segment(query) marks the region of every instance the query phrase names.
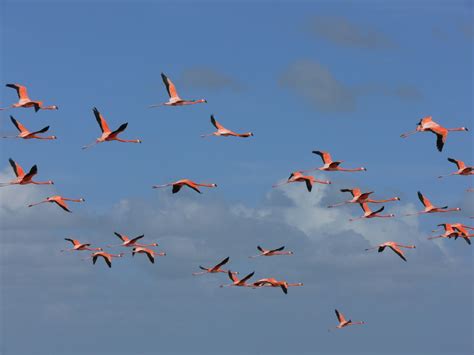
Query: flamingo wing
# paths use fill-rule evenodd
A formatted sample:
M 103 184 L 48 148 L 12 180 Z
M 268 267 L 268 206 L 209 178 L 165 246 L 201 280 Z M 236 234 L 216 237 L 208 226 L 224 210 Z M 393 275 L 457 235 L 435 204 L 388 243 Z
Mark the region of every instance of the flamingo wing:
M 285 284 L 281 284 L 280 286 L 283 292 L 286 294 L 288 293 L 288 289 L 286 285 Z
M 305 179 L 305 183 L 308 191 L 311 192 L 312 190 L 312 181 L 309 179 Z
M 124 241 L 124 242 L 129 240 L 128 238 L 116 232 L 113 233 L 121 240 Z
M 72 212 L 68 209 L 68 207 L 65 201 L 61 199 L 57 199 L 59 200 L 54 200 L 54 204 L 55 203 L 64 210 L 68 212 Z
M 171 99 L 179 99 L 179 95 L 178 94 L 175 86 L 169 78 L 163 73 L 161 73 L 161 76 L 164 84 L 165 84 L 168 94 Z
M 445 128 L 440 126 L 436 126 L 431 128 L 431 131 L 436 134 L 437 138 L 437 143 L 436 141 L 437 148 L 440 152 L 442 151 L 447 138 L 448 132 Z
M 418 193 L 418 197 L 422 204 L 426 207 L 432 206 L 432 205 L 429 199 L 424 196 L 419 190 Z
M 102 132 L 105 133 L 110 132 L 110 129 L 106 121 L 96 107 L 94 107 L 93 110 L 94 114 Z
M 130 244 L 132 244 L 136 242 L 138 240 L 144 237 L 144 235 L 139 235 L 141 236 L 137 236 L 137 237 L 130 240 Z
M 23 168 L 13 160 L 14 159 L 9 158 L 9 162 L 14 171 L 15 175 L 18 177 L 23 177 L 25 174 Z
M 343 314 L 336 309 L 335 310 L 335 311 L 337 318 L 340 323 L 346 322 L 346 320 Z
M 280 247 L 269 251 L 272 252 L 280 251 L 284 250 L 285 246 L 282 246 Z
M 111 136 L 117 135 L 122 132 L 127 128 L 128 124 L 129 123 L 124 123 L 118 127 L 116 130 L 111 133 Z
M 187 184 L 185 185 L 197 192 L 201 194 L 201 192 L 198 187 L 193 184 L 192 184 L 188 182 L 184 183 Z
M 36 175 L 38 171 L 37 166 L 38 165 L 34 165 L 30 170 L 23 178 L 26 180 L 30 180 L 32 179 L 34 175 Z
M 260 246 L 257 246 L 257 249 L 263 253 L 264 252 L 266 251 Z
M 332 161 L 331 155 L 327 152 L 321 151 L 313 151 L 311 152 L 320 156 L 324 164 L 330 164 Z
M 253 272 L 249 274 L 240 280 L 241 283 L 244 283 L 254 275 L 254 272 Z
M 150 262 L 154 264 L 154 258 L 153 254 L 149 251 L 147 251 L 145 252 L 147 256 L 150 261 Z
M 9 87 L 15 89 L 20 100 L 30 100 L 28 96 L 26 87 L 18 84 L 6 84 L 6 87 Z
M 216 270 L 220 268 L 220 267 L 224 265 L 229 261 L 229 257 L 227 257 L 224 259 L 219 263 L 212 268 L 215 270 Z
M 80 244 L 78 240 L 76 240 L 69 238 L 64 238 L 65 240 L 70 242 L 74 245 Z
M 238 281 L 239 281 L 237 277 L 229 270 L 228 272 L 228 276 L 234 283 Z
M 183 185 L 181 184 L 174 184 L 172 188 L 172 193 L 174 194 L 180 191 Z
M 386 247 L 385 245 L 382 245 L 378 247 L 378 252 L 380 253 L 384 251 Z
M 111 258 L 109 256 L 101 255 L 104 259 L 109 268 L 111 268 L 112 264 L 111 263 Z
M 364 212 L 365 213 L 372 213 L 372 212 L 367 203 L 361 203 L 359 204 Z
M 18 130 L 18 131 L 23 132 L 28 132 L 28 131 L 25 126 L 18 121 L 12 116 L 10 116 L 10 118 L 12 122 Z
M 447 160 L 455 164 L 456 164 L 457 168 L 460 169 L 464 169 L 465 167 L 465 163 L 462 161 L 451 158 L 448 158 Z
M 211 122 L 216 129 L 220 130 L 225 129 L 214 117 L 214 115 L 211 115 Z
M 44 133 L 48 131 L 50 127 L 51 126 L 47 126 L 37 131 L 33 132 L 31 132 L 32 135 L 40 133 Z
M 407 261 L 405 257 L 404 256 L 403 252 L 398 247 L 394 246 L 389 246 L 399 257 L 405 261 Z

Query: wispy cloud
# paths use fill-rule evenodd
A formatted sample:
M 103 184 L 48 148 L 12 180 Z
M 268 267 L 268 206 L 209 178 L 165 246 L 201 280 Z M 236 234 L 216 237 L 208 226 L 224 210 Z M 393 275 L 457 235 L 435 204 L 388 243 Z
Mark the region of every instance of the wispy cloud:
M 383 33 L 375 29 L 370 28 L 363 25 L 354 23 L 347 19 L 347 18 L 335 16 L 313 16 L 308 22 L 306 27 L 308 32 L 317 38 L 320 38 L 344 47 L 351 47 L 372 49 L 387 48 L 392 48 L 396 46 L 394 42 Z
M 410 85 L 394 86 L 392 87 L 385 84 L 365 84 L 349 86 L 334 76 L 329 69 L 316 61 L 304 60 L 300 60 L 291 64 L 281 75 L 279 81 L 280 85 L 291 90 L 313 106 L 317 110 L 325 112 L 345 112 L 354 111 L 356 108 L 358 96 L 379 95 L 398 98 L 403 101 L 417 101 L 423 98 L 422 93 L 415 87 Z
M 190 68 L 183 71 L 181 79 L 184 85 L 195 88 L 200 88 L 212 90 L 230 89 L 231 90 L 242 90 L 243 86 L 237 81 L 230 76 L 226 74 L 210 68 L 206 67 L 196 67 L 194 68 Z

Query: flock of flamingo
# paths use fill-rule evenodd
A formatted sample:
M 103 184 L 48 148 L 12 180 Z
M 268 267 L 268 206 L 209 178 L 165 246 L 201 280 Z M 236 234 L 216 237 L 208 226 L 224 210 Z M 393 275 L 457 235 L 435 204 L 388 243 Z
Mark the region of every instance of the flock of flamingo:
M 286 295 L 289 287 L 303 286 L 303 283 L 291 283 L 273 278 L 263 278 L 251 283 L 247 282 L 254 276 L 253 272 L 240 279 L 236 271 L 221 269 L 231 260 L 227 257 L 212 267 L 198 266 L 202 270 L 191 275 L 200 275 L 218 273 L 225 273 L 232 282 L 219 287 L 240 287 L 255 288 L 269 287 L 280 288 Z M 314 184 L 331 184 L 330 181 L 317 180 L 314 176 L 304 174 L 314 170 L 333 172 L 362 172 L 368 170 L 364 167 L 352 168 L 341 168 L 342 161 L 334 161 L 328 152 L 314 150 L 313 153 L 321 157 L 324 166 L 309 170 L 292 172 L 289 178 L 273 187 L 291 183 L 304 182 L 310 193 Z M 363 211 L 363 215 L 349 220 L 380 218 L 393 218 L 394 214 L 381 214 L 385 206 L 373 211 L 368 205 L 399 201 L 399 197 L 378 200 L 371 197 L 374 191 L 363 192 L 357 187 L 339 189 L 344 193 L 350 193 L 353 198 L 328 206 L 332 208 L 348 204 L 359 204 Z M 166 252 L 156 252 L 152 247 L 157 247 L 158 243 L 141 244 L 144 234 L 133 238 L 114 232 L 120 240 L 119 245 L 108 245 L 108 247 L 123 247 L 132 249 L 132 257 L 136 254 L 145 254 L 151 263 L 155 263 L 155 257 L 166 256 Z M 466 127 L 454 128 L 446 128 L 433 121 L 431 116 L 420 119 L 415 131 L 402 134 L 402 138 L 421 132 L 433 132 L 437 137 L 436 144 L 438 151 L 442 151 L 450 131 L 468 131 Z M 102 114 L 94 107 L 93 112 L 101 131 L 101 136 L 92 143 L 81 148 L 86 149 L 100 143 L 115 141 L 126 143 L 141 143 L 141 139 L 122 139 L 118 136 L 126 130 L 128 123 L 123 123 L 116 130 L 111 130 Z M 91 243 L 83 243 L 75 239 L 65 238 L 73 247 L 61 251 L 88 251 L 93 253 L 88 256 L 95 265 L 98 258 L 102 258 L 109 268 L 112 267 L 112 259 L 123 257 L 125 253 L 113 254 L 106 252 L 101 247 L 91 247 Z M 9 161 L 16 178 L 9 182 L 3 183 L 0 186 L 33 184 L 40 185 L 51 185 L 54 181 L 33 181 L 38 172 L 37 165 L 32 166 L 27 173 L 17 162 L 10 158 Z M 11 105 L 0 110 L 11 108 L 34 108 L 36 112 L 40 110 L 58 110 L 56 105 L 45 106 L 42 101 L 34 101 L 29 98 L 26 87 L 18 84 L 5 85 L 16 90 L 19 100 Z M 463 238 L 470 246 L 473 235 L 468 232 L 474 228 L 460 223 L 443 223 L 437 225 L 445 230 L 443 234 L 429 237 L 428 239 L 446 238 L 452 239 Z M 184 106 L 208 102 L 204 99 L 192 100 L 181 99 L 175 86 L 163 72 L 161 76 L 169 97 L 167 102 L 150 106 L 150 107 L 169 106 Z M 10 120 L 19 133 L 14 136 L 6 136 L 2 138 L 56 140 L 57 136 L 42 136 L 49 130 L 49 126 L 32 132 L 11 115 Z M 185 186 L 199 193 L 201 187 L 216 188 L 216 183 L 198 183 L 189 179 L 182 179 L 177 181 L 153 186 L 155 188 L 171 187 L 172 193 L 177 193 Z M 200 137 L 218 136 L 246 138 L 254 136 L 252 132 L 236 133 L 226 128 L 211 115 L 210 120 L 216 131 Z M 403 245 L 393 241 L 387 241 L 365 250 L 376 250 L 380 253 L 389 248 L 403 260 L 407 261 L 403 249 L 414 249 L 416 245 Z M 424 207 L 422 211 L 405 216 L 460 211 L 460 208 L 437 207 L 433 205 L 427 197 L 418 191 L 418 197 Z M 49 202 L 55 204 L 67 212 L 71 212 L 67 202 L 85 202 L 84 198 L 70 198 L 56 195 L 28 205 L 30 207 Z M 248 258 L 288 255 L 293 255 L 293 251 L 284 251 L 285 246 L 267 250 L 258 245 L 259 254 Z M 463 161 L 451 158 L 447 160 L 456 165 L 458 170 L 448 175 L 474 176 L 474 167 L 465 165 Z M 354 322 L 347 320 L 340 311 L 335 310 L 338 322 L 337 329 L 353 325 L 365 324 L 361 321 Z M 468 191 L 474 191 L 471 187 Z

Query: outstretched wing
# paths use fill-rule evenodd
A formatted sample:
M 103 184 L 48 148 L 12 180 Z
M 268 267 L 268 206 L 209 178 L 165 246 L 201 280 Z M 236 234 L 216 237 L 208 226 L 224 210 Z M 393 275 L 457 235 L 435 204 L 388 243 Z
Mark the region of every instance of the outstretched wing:
M 282 251 L 285 247 L 286 246 L 283 246 L 281 247 L 275 249 L 269 251 L 271 252 Z
M 29 180 L 33 178 L 33 176 L 37 174 L 38 171 L 37 166 L 38 165 L 34 165 L 30 170 L 24 177 L 25 180 Z
M 312 181 L 309 179 L 305 179 L 305 183 L 308 191 L 311 192 L 312 190 Z
M 113 233 L 121 240 L 124 241 L 128 240 L 128 238 L 116 232 Z
M 18 177 L 22 177 L 25 175 L 24 171 L 20 165 L 16 163 L 13 159 L 9 158 L 9 162 L 13 169 L 16 176 Z
M 68 209 L 67 203 L 66 205 L 65 201 L 61 200 L 54 200 L 55 203 L 64 210 L 68 212 L 72 212 Z
M 68 238 L 64 238 L 65 240 L 70 242 L 74 245 L 76 245 L 80 243 L 76 240 Z
M 335 311 L 337 318 L 340 323 L 345 322 L 346 322 L 346 320 L 343 314 L 336 309 L 335 310 Z
M 389 246 L 399 257 L 405 261 L 407 261 L 403 254 L 403 253 L 400 249 L 395 246 Z
M 260 246 L 257 246 L 257 248 L 261 253 L 262 251 L 262 253 L 266 251 Z
M 176 88 L 175 86 L 169 78 L 163 73 L 161 73 L 161 76 L 164 84 L 165 84 L 169 97 L 173 99 L 179 99 L 179 96 L 176 90 Z
M 460 169 L 464 169 L 465 167 L 465 163 L 462 161 L 451 158 L 448 158 L 448 162 L 449 161 L 455 164 L 456 164 L 457 168 Z
M 136 242 L 138 240 L 144 237 L 144 235 L 139 235 L 141 236 L 138 236 L 130 240 L 130 244 L 132 244 Z
M 429 199 L 424 196 L 419 190 L 418 193 L 418 197 L 422 204 L 426 207 L 430 206 L 432 205 Z
M 111 135 L 117 135 L 122 132 L 127 128 L 128 124 L 129 123 L 123 123 L 123 124 L 119 126 L 119 128 L 112 132 Z
M 30 100 L 28 96 L 26 87 L 19 84 L 6 84 L 6 86 L 15 89 L 17 92 L 17 94 L 20 100 Z
M 328 152 L 320 151 L 313 151 L 311 152 L 320 156 L 324 164 L 328 164 L 332 162 L 332 160 L 331 156 Z
M 93 110 L 95 116 L 98 123 L 100 127 L 102 132 L 110 132 L 110 129 L 106 121 L 96 107 L 94 107 Z
M 33 132 L 31 132 L 32 135 L 40 133 L 44 133 L 48 131 L 50 127 L 51 126 L 47 126 L 37 131 Z
M 25 126 L 18 121 L 12 116 L 10 116 L 10 118 L 12 122 L 18 130 L 18 131 L 23 132 L 28 132 L 28 131 Z
M 238 280 L 236 276 L 229 270 L 228 272 L 228 276 L 233 282 L 237 282 Z
M 214 115 L 211 115 L 211 122 L 215 128 L 219 130 L 221 129 L 225 129 L 214 117 Z
M 146 254 L 151 263 L 155 264 L 154 263 L 154 255 L 153 257 L 152 253 L 148 252 L 146 252 Z
M 180 191 L 183 185 L 181 184 L 174 184 L 172 188 L 172 193 L 174 194 Z
M 224 259 L 219 263 L 212 268 L 214 269 L 218 269 L 222 266 L 226 264 L 229 260 L 229 257 L 227 257 Z
M 240 280 L 242 283 L 246 282 L 247 280 L 251 278 L 254 274 L 254 272 L 253 272 L 249 274 Z

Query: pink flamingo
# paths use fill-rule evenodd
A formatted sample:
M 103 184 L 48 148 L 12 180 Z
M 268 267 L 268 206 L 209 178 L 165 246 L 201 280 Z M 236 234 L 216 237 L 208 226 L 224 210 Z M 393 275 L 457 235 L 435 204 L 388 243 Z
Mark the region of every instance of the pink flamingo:
M 230 278 L 232 282 L 231 284 L 223 285 L 219 286 L 222 288 L 223 287 L 229 287 L 233 286 L 238 287 L 251 287 L 250 285 L 245 282 L 250 279 L 254 274 L 254 271 L 243 278 L 242 279 L 238 279 L 236 275 L 233 272 L 229 270 L 228 273 L 228 277 Z
M 146 254 L 151 263 L 154 263 L 154 260 L 155 256 L 166 256 L 166 253 L 164 252 L 159 252 L 159 253 L 151 249 L 150 249 L 143 247 L 134 247 L 132 250 L 132 256 L 133 256 L 137 253 Z
M 364 167 L 357 168 L 351 169 L 340 168 L 339 165 L 344 161 L 333 161 L 331 156 L 330 153 L 322 151 L 313 151 L 311 152 L 320 156 L 324 164 L 323 167 L 321 167 L 313 169 L 314 170 L 329 171 L 339 171 L 350 172 L 365 171 L 368 170 Z
M 108 245 L 108 247 L 122 246 L 125 247 L 136 247 L 134 246 L 141 247 L 154 247 L 158 246 L 158 243 L 144 244 L 137 243 L 138 240 L 142 239 L 144 236 L 143 234 L 132 239 L 131 240 L 128 236 L 115 232 L 114 233 L 122 242 L 121 244 L 117 245 Z
M 457 175 L 461 175 L 465 176 L 474 175 L 474 167 L 472 166 L 466 166 L 464 162 L 462 161 L 451 158 L 447 158 L 449 159 L 447 160 L 457 165 L 458 170 L 457 171 L 447 175 L 442 175 L 437 178 L 442 178 L 446 176 Z
M 413 134 L 420 132 L 426 132 L 428 131 L 433 133 L 437 136 L 437 140 L 436 144 L 439 151 L 442 151 L 448 135 L 448 131 L 468 131 L 467 127 L 453 128 L 448 129 L 444 127 L 433 121 L 432 116 L 426 116 L 420 120 L 417 126 L 415 131 L 408 132 L 401 135 L 402 138 L 405 138 Z
M 187 179 L 182 179 L 175 182 L 170 183 L 161 185 L 155 185 L 151 187 L 155 189 L 167 187 L 172 185 L 172 192 L 173 194 L 179 192 L 183 186 L 186 186 L 190 188 L 199 193 L 201 193 L 201 192 L 198 187 L 206 187 L 213 188 L 217 187 L 217 184 L 197 183 L 191 180 Z
M 12 138 L 31 139 L 52 140 L 58 139 L 55 135 L 51 136 L 44 137 L 37 135 L 39 134 L 47 132 L 49 128 L 49 126 L 44 127 L 40 130 L 32 132 L 28 131 L 25 126 L 18 121 L 12 116 L 10 116 L 11 121 L 20 133 L 18 135 L 14 136 L 5 136 L 1 138 Z
M 61 252 L 68 251 L 81 251 L 85 250 L 90 251 L 103 251 L 103 249 L 99 247 L 100 248 L 90 248 L 91 244 L 89 243 L 82 243 L 75 239 L 68 238 L 64 238 L 65 240 L 70 242 L 73 244 L 73 248 L 61 250 Z
M 409 246 L 396 243 L 392 241 L 388 241 L 388 242 L 383 243 L 375 247 L 364 249 L 367 251 L 375 249 L 378 249 L 379 254 L 380 253 L 384 251 L 386 247 L 388 247 L 393 251 L 402 259 L 405 261 L 407 261 L 404 255 L 404 254 L 400 248 L 408 248 L 413 249 L 417 247 L 414 245 L 409 245 Z
M 288 292 L 288 288 L 291 287 L 303 286 L 303 283 L 289 283 L 283 280 L 279 281 L 273 278 L 264 278 L 259 280 L 258 280 L 252 284 L 253 289 L 254 288 L 267 287 L 280 287 L 285 294 L 289 293 Z
M 429 199 L 424 196 L 419 190 L 418 192 L 418 197 L 422 204 L 424 205 L 425 209 L 422 211 L 415 213 L 411 214 L 407 214 L 404 216 L 410 216 L 422 214 L 435 213 L 441 213 L 455 211 L 459 211 L 462 209 L 460 208 L 448 208 L 448 206 L 440 207 L 433 206 Z
M 374 191 L 362 193 L 360 189 L 358 188 L 354 188 L 352 189 L 342 189 L 339 191 L 344 192 L 349 192 L 352 194 L 353 198 L 349 200 L 343 202 L 328 206 L 328 208 L 332 208 L 338 206 L 339 206 L 350 203 L 381 203 L 393 201 L 400 201 L 400 197 L 395 197 L 387 199 L 379 200 L 374 200 L 369 197 L 373 192 Z
M 361 325 L 366 323 L 362 321 L 354 322 L 350 321 L 352 320 L 346 320 L 343 314 L 336 309 L 335 310 L 335 311 L 339 324 L 334 328 L 341 329 L 348 326 L 355 325 Z
M 211 267 L 207 268 L 200 265 L 199 268 L 205 271 L 200 272 L 196 272 L 192 274 L 193 276 L 205 274 L 210 273 L 227 273 L 230 271 L 228 270 L 221 269 L 222 266 L 228 263 L 229 259 L 229 257 L 227 257 L 213 267 Z M 234 274 L 238 274 L 238 272 L 233 272 Z
M 98 110 L 94 106 L 93 111 L 102 133 L 101 137 L 97 138 L 96 141 L 88 145 L 82 147 L 82 149 L 86 149 L 96 144 L 108 141 L 116 141 L 128 143 L 142 143 L 141 139 L 126 140 L 118 138 L 118 135 L 127 129 L 128 123 L 123 123 L 119 128 L 114 131 L 111 131 L 106 121 Z
M 353 221 L 358 219 L 367 218 L 390 218 L 395 217 L 395 214 L 383 215 L 378 214 L 384 210 L 384 206 L 383 206 L 379 209 L 375 211 L 372 211 L 369 207 L 367 203 L 366 203 L 359 204 L 364 212 L 364 215 L 360 217 L 356 218 L 352 218 L 348 221 Z
M 227 129 L 218 122 L 214 117 L 214 115 L 211 115 L 211 122 L 213 126 L 218 130 L 214 132 L 209 134 L 201 135 L 203 138 L 211 136 L 225 136 L 223 137 L 233 136 L 238 137 L 245 138 L 253 136 L 253 132 L 241 133 L 237 133 Z
M 13 104 L 8 107 L 0 108 L 0 110 L 4 110 L 10 108 L 17 108 L 21 107 L 26 108 L 34 107 L 36 113 L 38 111 L 41 109 L 44 110 L 58 110 L 58 106 L 54 105 L 48 106 L 43 106 L 43 101 L 33 101 L 28 97 L 27 88 L 19 84 L 6 84 L 6 87 L 9 87 L 15 89 L 19 98 L 18 102 Z
M 67 198 L 57 195 L 53 195 L 55 196 L 48 197 L 44 200 L 37 203 L 35 203 L 28 205 L 28 207 L 32 207 L 40 204 L 48 202 L 51 203 L 55 203 L 60 207 L 67 212 L 71 213 L 65 201 L 78 202 L 83 202 L 86 200 L 82 198 L 78 199 L 75 199 Z
M 21 166 L 13 160 L 14 159 L 9 158 L 9 162 L 16 176 L 16 179 L 6 183 L 0 183 L 0 187 L 12 185 L 24 185 L 28 184 L 43 185 L 50 185 L 55 183 L 50 180 L 42 182 L 32 181 L 33 177 L 38 173 L 37 165 L 34 165 L 26 175 Z
M 291 174 L 287 180 L 287 181 L 277 184 L 276 184 L 271 187 L 275 188 L 285 184 L 297 182 L 305 182 L 308 191 L 311 192 L 314 183 L 327 184 L 331 184 L 331 182 L 326 180 L 326 181 L 319 180 L 312 176 L 307 176 L 302 174 L 304 173 L 300 171 L 296 171 L 292 173 Z
M 282 250 L 286 247 L 284 246 L 274 249 L 270 250 L 264 249 L 260 246 L 257 246 L 257 248 L 261 253 L 257 255 L 251 256 L 248 257 L 251 258 L 255 258 L 261 256 L 266 256 L 285 255 L 292 255 L 295 254 L 291 251 L 284 251 Z
M 169 101 L 164 103 L 152 105 L 151 104 L 150 108 L 154 107 L 165 106 L 180 106 L 196 104 L 201 103 L 207 103 L 207 100 L 203 99 L 195 100 L 185 100 L 180 98 L 178 94 L 175 86 L 169 78 L 163 73 L 160 74 L 167 90 L 169 97 Z
M 115 258 L 119 258 L 124 256 L 124 253 L 116 254 L 117 255 L 113 254 L 107 253 L 103 251 L 98 251 L 100 252 L 96 252 L 90 255 L 89 258 L 93 258 L 92 259 L 94 265 L 99 257 L 103 258 L 108 267 L 111 268 L 112 264 L 112 259 Z

